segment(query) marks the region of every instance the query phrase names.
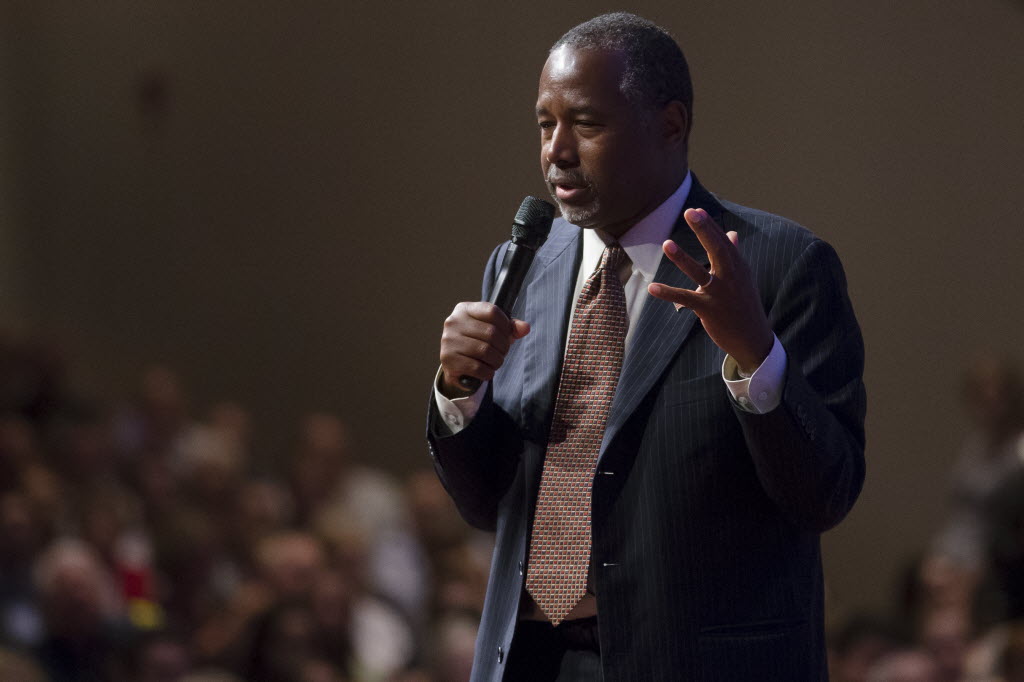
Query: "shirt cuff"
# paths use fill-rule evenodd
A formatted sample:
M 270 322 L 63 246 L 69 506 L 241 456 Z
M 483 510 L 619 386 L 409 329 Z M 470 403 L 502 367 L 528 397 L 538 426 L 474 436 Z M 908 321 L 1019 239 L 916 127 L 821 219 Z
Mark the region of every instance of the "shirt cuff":
M 787 365 L 787 355 L 779 339 L 775 335 L 773 346 L 768 356 L 749 378 L 744 378 L 740 375 L 738 363 L 732 357 L 727 355 L 722 365 L 722 375 L 735 403 L 741 410 L 755 414 L 765 414 L 779 405 L 781 401 Z
M 444 396 L 440 390 L 442 372 L 439 367 L 434 384 L 434 391 L 435 401 L 441 418 L 453 435 L 466 428 L 475 416 L 480 406 L 481 401 L 486 392 L 488 382 L 482 382 L 478 390 L 468 396 L 451 399 Z

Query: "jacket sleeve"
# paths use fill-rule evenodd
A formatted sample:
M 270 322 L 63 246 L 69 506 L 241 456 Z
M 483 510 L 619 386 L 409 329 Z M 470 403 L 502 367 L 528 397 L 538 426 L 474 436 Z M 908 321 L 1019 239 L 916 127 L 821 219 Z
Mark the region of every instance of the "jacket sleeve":
M 485 530 L 494 531 L 496 526 L 498 504 L 514 478 L 522 442 L 520 431 L 513 422 L 492 400 L 493 384 L 488 384 L 484 398 L 476 415 L 464 429 L 453 435 L 440 417 L 431 387 L 427 420 L 427 442 L 436 472 L 464 519 L 473 526 Z M 489 258 L 484 275 L 481 300 L 488 300 L 501 259 L 507 247 L 507 243 L 496 248 Z
M 787 372 L 780 406 L 766 414 L 756 415 L 735 408 L 762 487 L 788 518 L 798 525 L 821 533 L 839 523 L 851 509 L 862 487 L 865 473 L 864 450 L 864 424 L 866 396 L 862 378 L 864 362 L 863 340 L 848 296 L 845 276 L 838 256 L 828 243 L 813 239 L 796 260 L 780 284 L 769 312 L 769 321 L 787 353 Z

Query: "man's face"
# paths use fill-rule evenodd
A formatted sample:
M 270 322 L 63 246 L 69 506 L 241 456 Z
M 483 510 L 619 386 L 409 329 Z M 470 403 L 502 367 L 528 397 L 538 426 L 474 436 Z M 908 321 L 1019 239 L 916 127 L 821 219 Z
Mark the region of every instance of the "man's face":
M 541 134 L 541 166 L 550 191 L 566 220 L 581 227 L 602 229 L 615 236 L 619 236 L 664 201 L 664 173 L 671 159 L 657 112 L 647 111 L 627 99 L 620 88 L 626 61 L 620 52 L 561 47 L 550 55 L 541 73 L 536 111 Z

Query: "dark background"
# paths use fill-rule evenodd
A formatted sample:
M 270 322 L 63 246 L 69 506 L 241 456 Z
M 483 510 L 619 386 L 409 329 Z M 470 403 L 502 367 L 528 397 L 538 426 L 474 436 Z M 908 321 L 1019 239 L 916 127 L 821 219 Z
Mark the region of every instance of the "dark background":
M 101 3 L 6 0 L 0 7 L 0 325 L 50 338 L 69 356 L 78 390 L 114 401 L 130 393 L 143 366 L 160 361 L 180 371 L 199 411 L 217 399 L 235 398 L 254 410 L 266 460 L 285 455 L 298 416 L 314 408 L 337 411 L 352 422 L 362 458 L 399 474 L 427 463 L 421 424 L 442 321 L 456 301 L 476 298 L 484 258 L 509 232 L 510 220 L 524 194 L 542 193 L 533 107 L 537 77 L 548 46 L 573 24 L 616 6 L 590 2 L 408 3 L 125 0 Z M 688 55 L 696 89 L 691 165 L 709 188 L 728 199 L 792 217 L 835 244 L 844 261 L 867 345 L 869 472 L 864 494 L 848 521 L 825 537 L 827 571 L 836 605 L 873 608 L 887 603 L 897 572 L 940 521 L 947 473 L 965 425 L 957 394 L 960 369 L 976 350 L 989 347 L 1021 357 L 1024 236 L 1024 4 L 1010 0 L 727 3 L 640 1 L 627 7 L 671 29 Z

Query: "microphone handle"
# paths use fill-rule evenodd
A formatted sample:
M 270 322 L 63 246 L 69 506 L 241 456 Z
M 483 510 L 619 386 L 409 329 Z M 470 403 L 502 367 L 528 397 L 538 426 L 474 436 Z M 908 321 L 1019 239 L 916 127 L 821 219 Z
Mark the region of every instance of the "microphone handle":
M 511 311 L 536 252 L 533 248 L 513 241 L 507 250 L 497 277 L 490 301 L 505 313 L 511 320 Z M 460 386 L 472 393 L 479 389 L 482 382 L 475 377 L 464 375 L 459 378 Z

